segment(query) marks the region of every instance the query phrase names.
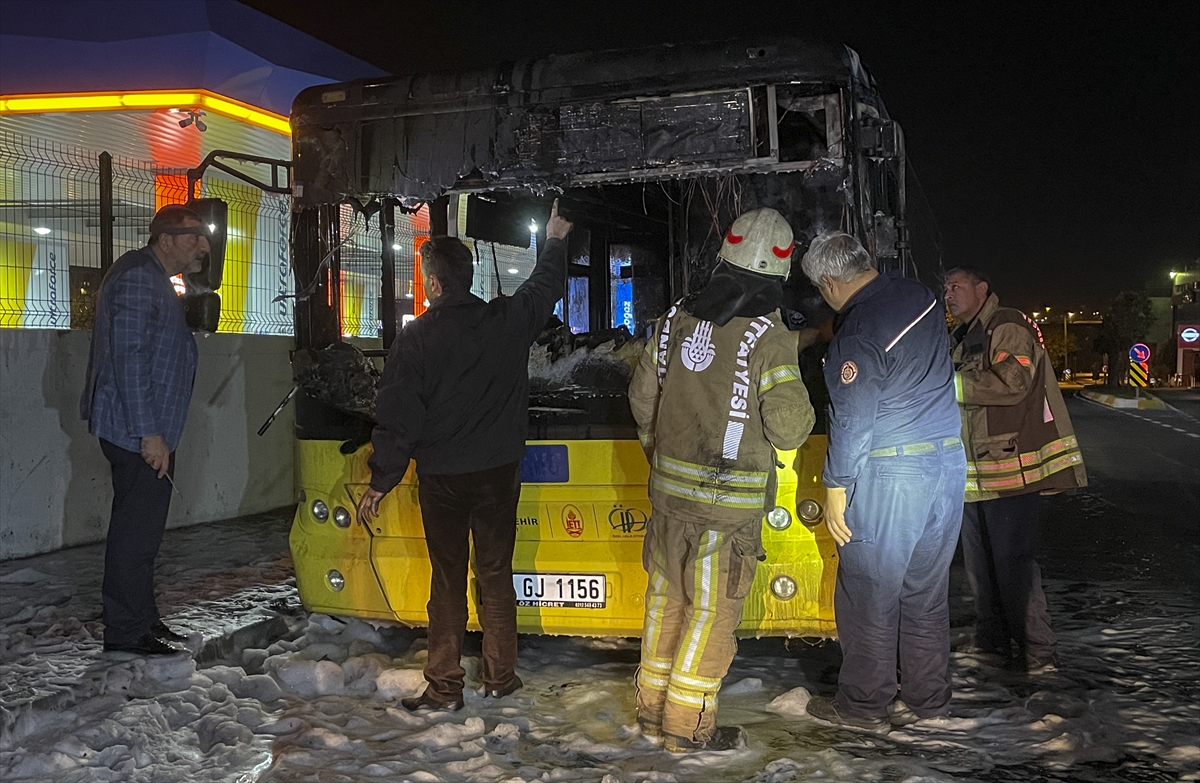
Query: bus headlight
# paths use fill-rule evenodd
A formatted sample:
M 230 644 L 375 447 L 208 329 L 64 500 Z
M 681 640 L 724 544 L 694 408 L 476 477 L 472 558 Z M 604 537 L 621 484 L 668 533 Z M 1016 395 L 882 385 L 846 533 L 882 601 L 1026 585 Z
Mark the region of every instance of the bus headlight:
M 324 522 L 328 520 L 329 516 L 329 509 L 327 505 L 324 501 L 318 499 L 313 501 L 311 508 L 312 516 L 319 522 Z
M 327 582 L 329 586 L 333 591 L 338 592 L 342 591 L 345 585 L 345 579 L 341 572 L 335 569 L 331 569 L 327 575 Z
M 819 520 L 823 512 L 822 506 L 816 501 L 811 499 L 804 499 L 797 505 L 797 512 L 802 521 L 809 526 L 814 526 Z
M 784 530 L 788 528 L 793 520 L 788 510 L 780 506 L 775 506 L 766 516 L 766 522 L 773 530 Z
M 780 600 L 786 601 L 794 597 L 797 591 L 797 585 L 794 579 L 785 575 L 774 577 L 771 583 L 771 591 L 774 596 Z
M 345 529 L 349 527 L 352 521 L 352 515 L 346 508 L 339 506 L 334 510 L 333 519 L 334 523 L 337 527 Z

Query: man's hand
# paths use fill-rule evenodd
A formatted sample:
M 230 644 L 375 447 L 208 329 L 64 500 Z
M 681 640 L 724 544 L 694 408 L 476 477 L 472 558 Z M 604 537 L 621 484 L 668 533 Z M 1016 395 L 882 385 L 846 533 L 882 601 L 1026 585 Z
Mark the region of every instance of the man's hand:
M 368 488 L 359 502 L 357 506 L 358 517 L 361 524 L 368 526 L 379 515 L 379 504 L 386 493 L 380 492 L 372 488 Z
M 161 434 L 141 437 L 140 452 L 145 462 L 155 470 L 159 479 L 167 474 L 170 463 L 170 450 Z
M 553 203 L 550 218 L 546 225 L 546 232 L 547 238 L 552 238 L 565 239 L 572 228 L 572 224 L 568 221 L 558 215 L 558 198 Z
M 846 488 L 836 487 L 826 487 L 825 522 L 830 534 L 839 545 L 846 545 L 851 540 L 851 532 L 845 522 L 845 512 L 847 504 Z

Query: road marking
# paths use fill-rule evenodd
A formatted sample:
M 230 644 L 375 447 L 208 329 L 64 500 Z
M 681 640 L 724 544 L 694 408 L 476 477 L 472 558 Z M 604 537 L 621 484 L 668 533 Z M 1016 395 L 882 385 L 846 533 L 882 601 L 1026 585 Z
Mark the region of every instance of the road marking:
M 1200 439 L 1200 434 L 1195 433 L 1176 427 L 1171 424 L 1167 423 L 1136 413 L 1129 409 L 1113 408 L 1091 399 L 1077 395 L 1075 399 L 1080 399 L 1095 406 L 1109 410 L 1140 420 L 1153 423 L 1159 426 L 1179 432 L 1188 436 L 1188 437 Z M 1172 409 L 1180 415 L 1190 419 L 1192 419 L 1178 410 Z

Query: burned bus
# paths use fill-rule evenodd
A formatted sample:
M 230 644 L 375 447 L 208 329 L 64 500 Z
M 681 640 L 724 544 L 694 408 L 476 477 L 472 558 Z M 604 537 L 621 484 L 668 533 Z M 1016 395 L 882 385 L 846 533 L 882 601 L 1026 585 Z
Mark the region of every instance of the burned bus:
M 881 269 L 913 271 L 906 225 L 904 140 L 857 55 L 847 47 L 775 40 L 684 45 L 543 57 L 464 71 L 427 73 L 314 87 L 298 95 L 293 108 L 293 265 L 299 296 L 295 309 L 297 474 L 301 497 L 290 539 L 300 597 L 309 610 L 424 626 L 430 577 L 413 468 L 381 504 L 381 517 L 365 527 L 353 512 L 369 480 L 370 432 L 378 365 L 407 318 L 420 313 L 423 291 L 396 290 L 397 225 L 418 212 L 432 233 L 458 236 L 476 249 L 476 294 L 502 295 L 521 279 L 519 264 L 496 261 L 534 252 L 554 197 L 575 227 L 568 240 L 569 270 L 557 319 L 531 349 L 529 428 L 513 570 L 521 632 L 632 637 L 641 632 L 646 579 L 641 560 L 649 470 L 628 405 L 626 385 L 651 324 L 670 304 L 707 281 L 726 226 L 742 211 L 770 206 L 788 218 L 797 239 L 784 319 L 795 332 L 800 365 L 820 418 L 824 407 L 821 360 L 832 314 L 798 268 L 803 252 L 815 234 L 836 228 L 854 234 L 873 253 Z M 766 555 L 745 606 L 740 635 L 834 637 L 833 592 L 838 550 L 821 523 L 824 492 L 820 479 L 827 439 L 819 426 L 799 450 L 778 454 L 777 500 L 762 521 Z M 379 228 L 381 251 L 371 262 L 380 282 L 380 348 L 361 350 L 344 340 L 340 288 L 346 209 Z M 471 626 L 477 628 L 477 594 L 470 588 Z

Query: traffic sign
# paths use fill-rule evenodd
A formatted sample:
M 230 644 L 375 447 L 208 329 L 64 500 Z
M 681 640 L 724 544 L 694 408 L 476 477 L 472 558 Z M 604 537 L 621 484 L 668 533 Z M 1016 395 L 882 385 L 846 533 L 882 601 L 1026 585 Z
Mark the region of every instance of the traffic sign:
M 1130 384 L 1136 387 L 1144 388 L 1148 386 L 1148 362 L 1138 362 L 1134 361 L 1130 363 L 1129 378 Z
M 1138 343 L 1133 346 L 1130 350 L 1129 356 L 1131 361 L 1137 363 L 1145 363 L 1149 361 L 1151 353 L 1150 348 L 1144 344 Z

